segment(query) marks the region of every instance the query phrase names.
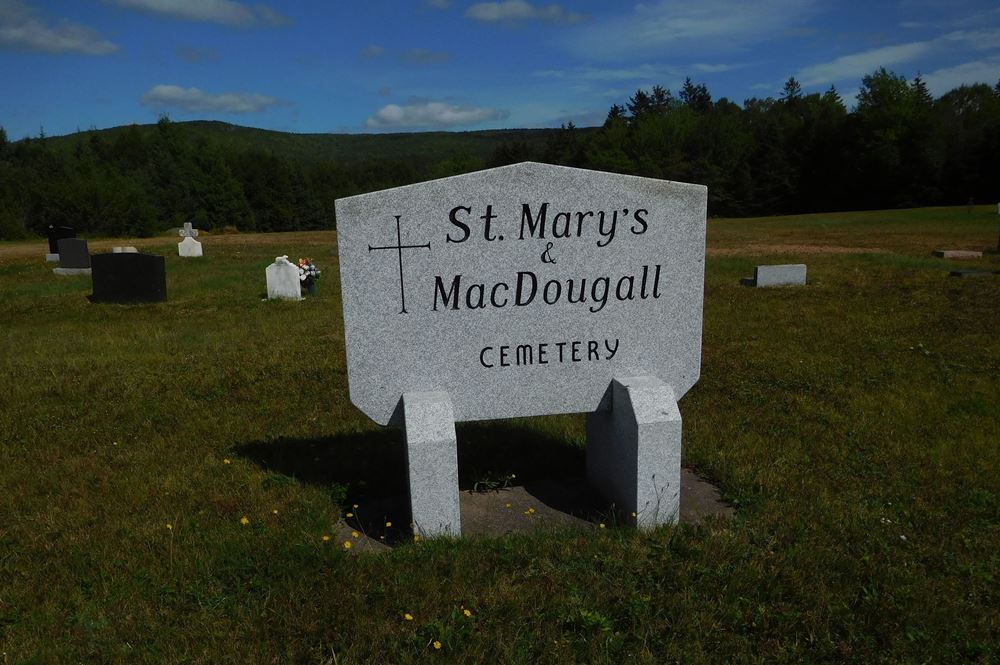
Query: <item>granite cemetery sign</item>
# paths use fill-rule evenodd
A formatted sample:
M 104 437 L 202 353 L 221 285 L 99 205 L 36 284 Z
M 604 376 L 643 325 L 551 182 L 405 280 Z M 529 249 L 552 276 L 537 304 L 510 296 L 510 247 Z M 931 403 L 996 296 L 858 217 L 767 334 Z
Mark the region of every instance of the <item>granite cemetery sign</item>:
M 675 402 L 698 380 L 700 368 L 707 189 L 701 186 L 534 163 L 520 164 L 341 199 L 336 204 L 349 385 L 352 402 L 379 424 L 398 423 L 405 431 L 413 523 L 420 534 L 460 533 L 455 422 L 588 411 L 588 478 L 643 527 L 677 520 L 680 474 L 680 415 Z

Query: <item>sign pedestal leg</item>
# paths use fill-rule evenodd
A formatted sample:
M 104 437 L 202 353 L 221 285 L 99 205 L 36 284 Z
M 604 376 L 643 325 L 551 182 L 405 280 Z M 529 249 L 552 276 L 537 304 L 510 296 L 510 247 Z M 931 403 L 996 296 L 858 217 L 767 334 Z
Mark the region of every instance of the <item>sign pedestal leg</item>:
M 460 519 L 456 430 L 452 404 L 449 394 L 444 392 L 403 393 L 402 401 L 410 500 L 414 534 L 426 537 L 446 535 L 459 536 L 461 532 Z
M 659 525 L 677 523 L 680 511 L 681 440 L 682 426 L 681 417 L 672 388 L 656 377 L 641 376 L 613 380 L 609 391 L 610 402 L 607 409 L 587 414 L 587 439 L 586 462 L 588 480 L 609 499 L 613 500 L 631 522 L 642 528 L 653 528 Z

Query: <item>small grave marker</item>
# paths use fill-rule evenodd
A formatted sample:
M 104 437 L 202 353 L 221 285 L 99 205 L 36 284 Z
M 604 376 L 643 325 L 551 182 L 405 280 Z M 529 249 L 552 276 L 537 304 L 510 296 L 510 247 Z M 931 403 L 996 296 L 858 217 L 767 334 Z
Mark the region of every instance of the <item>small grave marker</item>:
M 63 276 L 72 275 L 91 274 L 91 260 L 86 240 L 75 238 L 64 238 L 58 240 L 59 267 L 52 269 L 55 274 Z
M 301 291 L 301 284 L 298 266 L 288 261 L 287 255 L 276 257 L 274 262 L 266 268 L 266 279 L 268 299 L 302 300 Z
M 698 379 L 700 370 L 707 189 L 702 186 L 534 163 L 524 163 L 337 200 L 336 205 L 349 385 L 352 402 L 377 423 L 401 425 L 405 431 L 412 516 L 417 534 L 460 534 L 455 422 L 587 411 L 587 477 L 643 528 L 676 521 L 679 507 L 681 419 L 676 403 Z
M 961 260 L 968 259 L 977 259 L 982 258 L 982 252 L 973 250 L 937 250 L 932 253 L 935 257 L 947 259 L 957 259 Z
M 754 287 L 764 287 L 802 285 L 806 285 L 807 269 L 806 264 L 783 264 L 779 265 L 766 265 L 756 266 L 753 278 L 741 278 L 741 284 Z
M 47 230 L 48 242 L 48 252 L 46 255 L 46 262 L 59 262 L 58 245 L 59 239 L 76 238 L 76 231 L 74 227 L 68 226 L 57 226 L 49 225 Z
M 203 257 L 202 244 L 195 239 L 199 234 L 198 230 L 193 228 L 191 222 L 186 222 L 183 228 L 179 230 L 179 235 L 184 238 L 178 245 L 178 252 L 180 257 Z

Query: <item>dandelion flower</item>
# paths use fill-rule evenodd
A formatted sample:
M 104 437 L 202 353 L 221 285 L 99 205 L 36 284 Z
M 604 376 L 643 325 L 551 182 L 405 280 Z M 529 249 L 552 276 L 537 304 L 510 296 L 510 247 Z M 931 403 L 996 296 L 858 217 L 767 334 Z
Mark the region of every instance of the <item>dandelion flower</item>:
M 359 508 L 359 504 L 353 504 L 352 506 L 355 510 Z
M 436 650 L 440 650 L 442 647 L 441 641 L 435 640 L 433 643 L 433 648 Z
M 223 460 L 223 464 L 230 464 L 231 462 L 228 458 L 224 458 Z
M 351 541 L 344 541 L 343 545 L 344 549 L 348 550 L 351 549 L 352 545 Z
M 356 531 L 352 531 L 351 534 L 353 538 L 358 538 L 360 534 Z
M 534 514 L 536 512 L 534 508 L 533 507 L 529 507 L 528 511 L 530 514 Z
M 414 540 L 414 542 L 419 542 L 423 539 L 422 538 L 419 534 L 415 534 L 413 538 Z
M 392 523 L 391 521 L 387 521 L 386 520 L 385 525 L 387 528 L 391 528 L 392 527 Z
M 349 518 L 353 518 L 354 516 L 355 515 L 351 512 L 347 512 L 349 513 L 346 513 L 346 517 Z
M 466 617 L 471 617 L 472 615 L 471 611 L 468 609 L 463 609 L 463 612 Z
M 512 504 L 511 503 L 507 503 L 506 502 L 505 507 L 509 509 L 512 508 Z
M 413 621 L 414 617 L 409 613 L 405 613 L 404 615 L 404 619 L 407 621 Z
M 168 530 L 172 530 L 172 528 L 173 528 L 171 523 L 166 523 L 166 527 Z
M 273 509 L 272 513 L 276 515 L 280 512 L 276 509 Z
M 249 519 L 245 516 L 243 516 L 242 518 L 241 516 L 240 523 L 243 525 L 248 525 L 249 523 Z
M 329 541 L 331 537 L 328 535 L 325 534 L 321 536 L 321 540 L 325 542 Z
M 632 512 L 631 515 L 634 518 L 638 517 L 636 512 Z

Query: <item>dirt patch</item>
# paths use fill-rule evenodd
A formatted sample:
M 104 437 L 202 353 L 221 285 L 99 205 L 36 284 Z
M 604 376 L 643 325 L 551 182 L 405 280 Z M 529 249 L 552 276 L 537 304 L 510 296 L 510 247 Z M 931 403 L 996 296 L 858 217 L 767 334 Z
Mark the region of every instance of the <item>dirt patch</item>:
M 705 252 L 710 256 L 729 256 L 779 254 L 850 254 L 881 253 L 886 251 L 880 248 L 839 246 L 833 245 L 813 245 L 791 244 L 774 245 L 754 244 L 750 244 L 740 247 L 708 247 Z

